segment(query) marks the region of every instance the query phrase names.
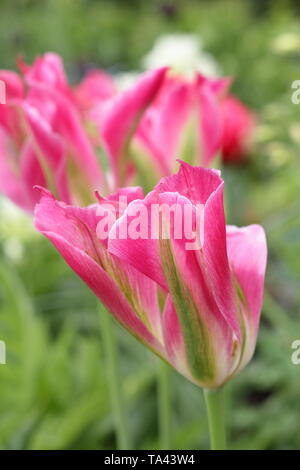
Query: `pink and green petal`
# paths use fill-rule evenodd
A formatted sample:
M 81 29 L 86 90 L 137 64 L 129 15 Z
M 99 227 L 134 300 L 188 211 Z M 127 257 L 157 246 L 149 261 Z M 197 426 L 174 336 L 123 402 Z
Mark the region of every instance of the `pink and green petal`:
M 128 145 L 145 111 L 155 98 L 159 91 L 165 77 L 167 69 L 162 68 L 147 73 L 142 76 L 135 85 L 109 100 L 101 110 L 99 122 L 99 128 L 110 158 L 116 180 L 116 186 L 124 179 L 124 160 L 127 160 Z

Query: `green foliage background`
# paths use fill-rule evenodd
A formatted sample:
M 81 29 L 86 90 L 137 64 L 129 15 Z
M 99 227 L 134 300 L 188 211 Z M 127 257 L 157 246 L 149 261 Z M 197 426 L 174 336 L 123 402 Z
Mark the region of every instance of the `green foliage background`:
M 300 366 L 291 364 L 292 342 L 300 337 L 300 177 L 300 137 L 299 106 L 291 104 L 291 83 L 300 77 L 300 46 L 280 53 L 274 51 L 273 42 L 279 35 L 289 32 L 300 38 L 300 21 L 297 1 L 172 1 L 22 0 L 0 0 L 0 17 L 1 68 L 14 68 L 16 55 L 21 54 L 29 62 L 37 55 L 52 49 L 64 57 L 71 80 L 75 81 L 88 66 L 96 65 L 114 72 L 139 68 L 141 57 L 150 49 L 157 35 L 169 32 L 193 32 L 203 39 L 206 50 L 215 56 L 225 74 L 235 76 L 233 91 L 259 113 L 260 119 L 255 152 L 250 164 L 236 168 L 225 168 L 228 221 L 235 224 L 261 223 L 266 228 L 269 245 L 269 259 L 264 309 L 256 354 L 252 362 L 228 387 L 228 423 L 231 447 L 251 449 L 300 449 Z M 7 344 L 7 365 L 0 365 L 0 449 L 88 449 L 115 448 L 115 439 L 106 380 L 101 334 L 101 317 L 97 311 L 95 298 L 65 264 L 48 242 L 29 228 L 30 222 L 24 218 L 17 222 L 0 213 L 1 264 L 0 269 L 0 338 Z M 130 429 L 135 448 L 158 448 L 156 383 L 158 360 L 115 324 L 120 349 L 122 381 L 128 406 Z M 201 391 L 172 371 L 173 438 L 174 448 L 208 448 L 207 424 Z M 7 254 L 7 240 L 22 240 L 23 255 L 16 260 Z

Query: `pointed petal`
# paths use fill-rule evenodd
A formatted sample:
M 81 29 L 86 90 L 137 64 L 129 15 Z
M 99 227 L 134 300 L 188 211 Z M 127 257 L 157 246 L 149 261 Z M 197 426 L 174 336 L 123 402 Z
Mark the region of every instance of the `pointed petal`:
M 192 104 L 192 91 L 189 83 L 182 80 L 174 79 L 167 79 L 164 84 L 157 99 L 147 112 L 142 120 L 138 130 L 138 137 L 153 158 L 155 158 L 160 168 L 162 175 L 166 175 L 171 173 L 172 168 L 176 154 L 179 150 L 179 145 L 181 134 L 183 127 L 187 120 Z
M 162 346 L 150 330 L 156 322 L 155 316 L 160 311 L 153 310 L 150 316 L 145 319 L 143 315 L 147 316 L 149 309 L 155 308 L 155 286 L 153 282 L 136 272 L 133 268 L 129 267 L 128 271 L 116 261 L 110 257 L 99 241 L 95 238 L 97 222 L 96 207 L 92 206 L 83 209 L 70 206 L 57 202 L 49 192 L 44 191 L 40 202 L 36 207 L 35 216 L 35 227 L 51 241 L 71 267 L 95 293 L 121 324 L 142 341 L 159 354 L 162 354 Z
M 24 68 L 24 76 L 25 80 L 30 86 L 34 86 L 34 84 L 39 83 L 52 88 L 66 95 L 69 99 L 73 99 L 71 87 L 69 87 L 67 78 L 64 69 L 63 59 L 56 53 L 49 52 L 36 58 L 33 64 Z
M 27 101 L 38 109 L 50 124 L 53 131 L 59 134 L 64 141 L 65 147 L 70 161 L 85 179 L 88 192 L 92 195 L 96 189 L 102 188 L 103 180 L 103 176 L 97 156 L 87 135 L 80 120 L 80 116 L 74 104 L 65 96 L 54 89 L 39 83 L 31 84 L 29 100 Z
M 36 157 L 39 161 L 41 167 L 44 171 L 45 181 L 47 181 L 48 189 L 55 191 L 60 198 L 67 202 L 71 202 L 71 198 L 68 187 L 66 167 L 66 162 L 64 150 L 64 146 L 62 140 L 58 134 L 54 133 L 49 124 L 42 116 L 40 112 L 35 108 L 24 101 L 20 106 L 24 113 L 26 123 L 28 132 L 32 139 L 33 145 L 35 149 Z M 33 185 L 42 185 L 40 181 L 33 181 Z
M 226 91 L 230 82 L 228 78 L 218 79 L 207 79 L 201 75 L 198 78 L 196 87 L 199 101 L 199 111 L 200 115 L 199 119 L 200 129 L 199 127 L 200 139 L 200 161 L 205 166 L 209 166 L 210 162 L 217 154 L 220 151 L 223 125 L 220 99 L 220 95 Z
M 5 87 L 6 101 L 8 101 L 14 99 L 19 99 L 23 97 L 24 92 L 24 88 L 23 83 L 21 79 L 18 74 L 12 71 L 6 70 L 0 70 L 0 80 L 1 80 L 5 83 Z
M 129 140 L 132 136 L 144 112 L 154 99 L 158 92 L 164 79 L 167 69 L 163 68 L 146 73 L 142 76 L 134 86 L 117 95 L 108 101 L 100 116 L 100 132 L 103 138 L 109 154 L 117 180 L 120 178 L 120 161 L 124 156 Z

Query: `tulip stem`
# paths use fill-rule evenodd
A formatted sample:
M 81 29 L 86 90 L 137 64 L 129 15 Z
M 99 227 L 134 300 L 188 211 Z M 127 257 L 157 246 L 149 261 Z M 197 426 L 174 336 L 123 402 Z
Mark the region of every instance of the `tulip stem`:
M 101 309 L 102 331 L 103 344 L 106 363 L 106 371 L 111 402 L 116 435 L 117 446 L 118 450 L 130 450 L 127 428 L 126 430 L 126 415 L 123 400 L 122 390 L 120 378 L 120 374 L 118 364 L 118 355 L 116 339 L 113 327 L 113 321 L 109 313 Z
M 160 360 L 158 366 L 159 367 L 158 374 L 158 405 L 159 427 L 159 434 L 160 446 L 161 450 L 166 450 L 171 449 L 171 417 L 172 413 L 171 410 L 170 387 L 170 369 L 169 365 L 164 362 Z
M 211 450 L 226 450 L 225 418 L 224 407 L 224 388 L 219 388 L 215 390 L 204 389 L 204 394 L 207 411 L 211 445 Z

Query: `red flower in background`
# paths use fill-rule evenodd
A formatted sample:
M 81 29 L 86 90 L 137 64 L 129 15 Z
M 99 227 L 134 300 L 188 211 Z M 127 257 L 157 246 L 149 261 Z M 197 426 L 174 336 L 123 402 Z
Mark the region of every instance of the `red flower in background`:
M 248 155 L 251 149 L 251 141 L 256 121 L 254 113 L 238 99 L 232 95 L 228 95 L 222 102 L 221 107 L 223 123 L 222 142 L 221 146 L 222 158 L 225 163 L 238 163 L 244 160 Z

